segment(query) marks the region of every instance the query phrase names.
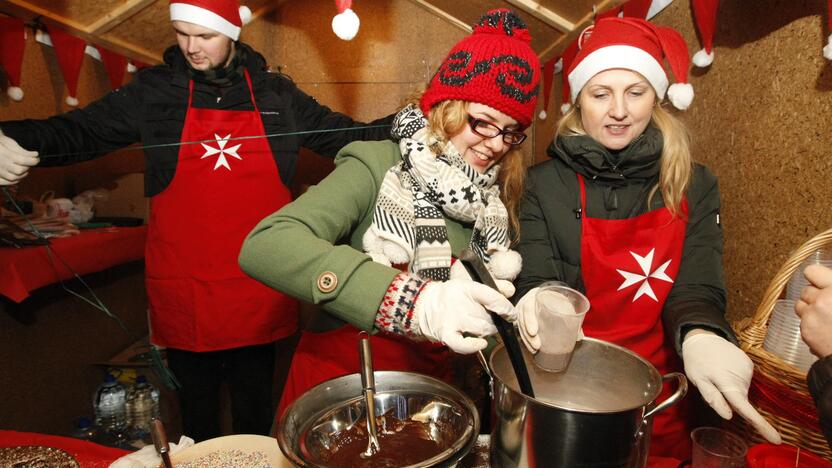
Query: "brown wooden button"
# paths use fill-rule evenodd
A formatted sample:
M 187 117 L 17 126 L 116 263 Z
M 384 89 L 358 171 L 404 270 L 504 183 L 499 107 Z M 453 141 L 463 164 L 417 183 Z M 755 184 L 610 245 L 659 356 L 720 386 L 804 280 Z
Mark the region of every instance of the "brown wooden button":
M 338 279 L 335 273 L 330 271 L 326 271 L 321 273 L 317 280 L 317 286 L 320 291 L 324 293 L 329 293 L 336 289 L 338 283 Z

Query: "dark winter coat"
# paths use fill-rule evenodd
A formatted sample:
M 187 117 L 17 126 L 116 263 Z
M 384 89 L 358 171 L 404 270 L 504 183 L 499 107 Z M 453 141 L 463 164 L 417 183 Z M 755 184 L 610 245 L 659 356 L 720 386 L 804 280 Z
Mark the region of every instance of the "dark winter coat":
M 807 381 L 809 390 L 817 407 L 821 428 L 826 439 L 832 449 L 832 356 L 827 356 L 813 363 L 807 377 Z
M 173 179 L 177 164 L 180 139 L 187 109 L 190 77 L 187 62 L 176 45 L 165 51 L 165 64 L 139 71 L 132 81 L 83 108 L 43 120 L 29 120 L 0 122 L 0 129 L 26 149 L 38 151 L 41 156 L 40 166 L 64 165 L 95 158 L 137 142 L 146 146 L 171 145 L 145 149 L 146 169 L 146 196 L 153 196 L 163 191 Z M 246 44 L 236 43 L 242 65 L 249 71 L 254 94 L 267 135 L 366 126 L 345 115 L 333 111 L 302 91 L 286 76 L 268 71 L 265 59 Z M 273 137 L 269 140 L 283 183 L 288 185 L 294 176 L 299 147 L 303 147 L 332 158 L 347 143 L 357 140 L 380 140 L 389 138 L 389 127 Z M 194 82 L 193 107 L 229 110 L 253 110 L 247 83 L 243 76 L 235 76 L 230 86 L 221 87 L 198 81 Z M 368 125 L 389 124 L 393 118 L 389 116 Z
M 528 173 L 526 196 L 521 206 L 520 242 L 517 248 L 523 259 L 522 271 L 516 280 L 517 292 L 514 297 L 519 299 L 528 291 L 546 281 L 558 279 L 584 292 L 581 268 L 581 215 L 605 219 L 628 219 L 664 206 L 661 194 L 656 192 L 648 211 L 647 199 L 651 187 L 656 183 L 663 140 L 659 131 L 650 127 L 626 148 L 614 155 L 589 136 L 560 137 L 547 149 L 552 159 L 533 167 Z M 680 268 L 664 307 L 663 320 L 667 336 L 671 337 L 679 353 L 684 332 L 693 327 L 707 328 L 736 343 L 732 329 L 724 318 L 726 300 L 722 269 L 722 233 L 719 221 L 720 199 L 715 176 L 703 165 L 696 165 L 686 194 L 689 213 Z M 587 213 L 581 213 L 580 192 L 576 172 L 584 176 L 587 196 Z

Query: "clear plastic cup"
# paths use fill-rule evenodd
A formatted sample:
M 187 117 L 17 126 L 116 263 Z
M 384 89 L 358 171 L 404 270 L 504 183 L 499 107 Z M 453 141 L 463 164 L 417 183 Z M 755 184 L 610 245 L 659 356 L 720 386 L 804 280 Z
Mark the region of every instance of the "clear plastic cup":
M 589 300 L 579 292 L 564 285 L 548 285 L 540 288 L 537 292 L 535 298 L 535 311 L 539 327 L 538 335 L 541 343 L 541 347 L 534 357 L 535 364 L 546 371 L 557 372 L 564 370 L 568 365 L 577 339 L 581 336 L 581 327 L 585 316 L 590 307 Z
M 745 462 L 747 450 L 747 444 L 738 436 L 728 431 L 714 427 L 698 427 L 691 432 L 692 446 L 692 468 L 741 468 L 746 466 Z

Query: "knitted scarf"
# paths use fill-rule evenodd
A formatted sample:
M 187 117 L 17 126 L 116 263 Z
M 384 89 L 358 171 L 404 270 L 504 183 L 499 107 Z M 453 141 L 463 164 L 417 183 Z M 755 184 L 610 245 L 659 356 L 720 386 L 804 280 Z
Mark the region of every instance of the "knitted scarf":
M 481 175 L 468 164 L 450 142 L 443 145 L 441 154 L 436 154 L 430 149 L 437 141 L 428 134 L 427 121 L 420 110 L 413 106 L 408 106 L 397 114 L 392 126 L 393 139 L 399 142 L 402 161 L 388 170 L 382 182 L 376 202 L 372 223 L 364 237 L 364 249 L 375 261 L 386 264 L 408 264 L 408 271 L 424 278 L 444 281 L 449 279 L 452 254 L 445 223 L 445 216 L 464 223 L 473 223 L 473 232 L 468 246 L 487 264 L 493 253 L 509 248 L 507 211 L 499 197 L 499 188 L 496 184 L 499 166 L 495 165 Z

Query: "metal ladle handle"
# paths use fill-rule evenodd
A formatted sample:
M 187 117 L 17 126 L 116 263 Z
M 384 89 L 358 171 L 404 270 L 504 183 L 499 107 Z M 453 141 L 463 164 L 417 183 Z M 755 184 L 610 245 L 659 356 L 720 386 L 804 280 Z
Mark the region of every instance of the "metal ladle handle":
M 361 364 L 361 377 L 366 413 L 368 436 L 368 445 L 362 457 L 366 458 L 372 456 L 380 450 L 380 445 L 378 439 L 378 430 L 375 415 L 375 388 L 373 367 L 371 350 L 369 338 L 367 332 L 362 332 L 359 348 Z

